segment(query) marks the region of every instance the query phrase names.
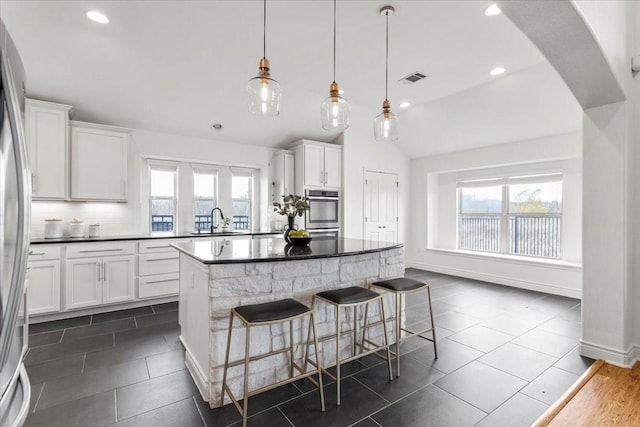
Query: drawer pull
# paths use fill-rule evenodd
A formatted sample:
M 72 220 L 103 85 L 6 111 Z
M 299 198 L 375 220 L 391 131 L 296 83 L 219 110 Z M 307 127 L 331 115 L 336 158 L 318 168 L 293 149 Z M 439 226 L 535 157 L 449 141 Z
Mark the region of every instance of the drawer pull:
M 160 280 L 150 281 L 146 282 L 146 284 L 150 284 L 166 282 L 170 282 L 178 280 L 179 279 L 163 279 L 165 280 Z
M 170 248 L 170 246 L 168 245 L 164 245 L 160 246 L 149 246 L 145 248 L 147 249 L 159 249 Z
M 147 262 L 163 261 L 176 260 L 179 258 L 175 257 L 170 257 L 172 258 L 167 258 L 149 259 L 144 260 Z
M 43 253 L 35 253 L 31 251 L 30 250 L 29 255 L 38 256 L 45 255 L 44 251 Z
M 122 247 L 117 249 L 109 249 L 91 250 L 84 250 L 78 251 L 81 253 L 87 253 L 104 252 L 123 251 Z

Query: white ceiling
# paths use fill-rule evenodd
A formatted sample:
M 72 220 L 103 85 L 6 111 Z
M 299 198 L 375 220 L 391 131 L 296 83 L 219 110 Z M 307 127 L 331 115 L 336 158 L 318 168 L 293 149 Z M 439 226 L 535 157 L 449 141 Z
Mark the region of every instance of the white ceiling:
M 332 2 L 327 0 L 268 0 L 267 5 L 267 54 L 272 66 L 272 75 L 284 87 L 281 114 L 275 118 L 251 117 L 246 108 L 246 81 L 257 74 L 258 59 L 262 56 L 262 2 L 258 0 L 228 1 L 0 1 L 0 13 L 22 56 L 28 78 L 28 96 L 74 105 L 74 119 L 203 138 L 276 147 L 302 137 L 330 142 L 338 135 L 321 130 L 318 108 L 332 80 Z M 405 128 L 419 131 L 426 113 L 449 116 L 448 126 L 469 119 L 455 111 L 433 111 L 441 99 L 499 79 L 523 75 L 504 95 L 515 98 L 524 89 L 519 105 L 527 106 L 526 96 L 544 98 L 545 91 L 568 91 L 562 82 L 550 86 L 525 70 L 545 62 L 544 57 L 504 15 L 488 18 L 483 13 L 488 1 L 384 1 L 338 0 L 337 80 L 351 105 L 374 117 L 379 112 L 384 95 L 384 19 L 377 10 L 387 3 L 397 8 L 390 20 L 389 97 Z M 433 153 L 409 131 L 399 145 L 411 158 Z M 464 143 L 443 145 L 445 152 L 487 144 L 487 137 L 474 141 L 473 135 L 463 135 Z M 107 26 L 87 21 L 84 10 L 99 9 L 112 20 Z M 425 72 L 430 77 L 410 87 L 396 81 L 415 71 Z M 536 129 L 543 134 L 557 132 L 558 126 L 540 119 Z M 492 78 L 488 71 L 497 65 L 505 66 L 507 74 Z M 512 108 L 501 108 L 500 117 L 508 122 Z M 408 100 L 413 106 L 407 111 L 400 111 L 399 102 Z M 223 123 L 224 129 L 215 133 L 209 126 L 215 122 Z M 570 124 L 561 129 L 579 128 L 572 115 Z M 510 123 L 517 133 L 510 138 L 519 139 L 517 123 Z M 485 89 L 485 96 L 497 96 Z

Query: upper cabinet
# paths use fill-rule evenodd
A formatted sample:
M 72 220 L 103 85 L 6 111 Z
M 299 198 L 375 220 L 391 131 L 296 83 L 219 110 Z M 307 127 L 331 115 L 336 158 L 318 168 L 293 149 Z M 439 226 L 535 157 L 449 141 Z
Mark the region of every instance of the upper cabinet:
M 94 200 L 127 202 L 127 169 L 128 143 L 130 130 L 126 129 L 82 122 L 70 121 L 71 129 L 71 198 L 78 200 Z
M 342 156 L 342 147 L 337 145 L 306 140 L 300 140 L 294 144 L 293 149 L 295 153 L 296 165 L 295 171 L 296 179 L 296 191 L 301 192 L 306 188 L 322 188 L 339 190 L 341 186 Z
M 282 196 L 294 193 L 294 156 L 293 152 L 286 150 L 280 150 L 273 155 L 271 163 L 271 170 L 272 176 L 271 180 L 272 190 L 272 202 L 282 202 Z
M 36 200 L 62 200 L 67 198 L 67 174 L 69 113 L 72 106 L 35 100 L 26 99 L 26 136 L 29 148 L 29 161 L 32 174 L 32 197 Z

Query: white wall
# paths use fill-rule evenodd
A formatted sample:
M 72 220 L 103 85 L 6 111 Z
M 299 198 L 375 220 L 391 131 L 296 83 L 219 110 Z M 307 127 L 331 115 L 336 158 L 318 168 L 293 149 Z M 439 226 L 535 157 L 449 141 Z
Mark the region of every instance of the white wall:
M 407 265 L 452 274 L 580 298 L 582 274 L 579 266 L 581 259 L 580 243 L 581 215 L 581 169 L 579 163 L 582 137 L 580 133 L 568 134 L 510 143 L 411 160 L 411 232 L 405 256 Z M 450 178 L 445 172 L 458 172 L 488 168 L 500 168 L 508 170 L 516 165 L 524 169 L 537 168 L 544 162 L 548 165 L 558 165 L 564 169 L 566 184 L 570 191 L 564 192 L 563 208 L 571 219 L 563 222 L 568 228 L 563 235 L 564 239 L 578 239 L 569 244 L 569 250 L 563 254 L 564 260 L 577 265 L 554 265 L 518 260 L 446 252 L 437 249 L 453 249 L 455 245 L 446 229 L 455 230 L 456 211 L 451 212 L 451 201 L 441 197 L 437 189 Z M 438 222 L 429 220 L 440 215 Z M 451 193 L 455 199 L 455 188 Z M 445 224 L 440 227 L 441 219 Z
M 640 54 L 640 44 L 637 25 L 640 14 L 638 1 L 598 2 L 580 0 L 574 2 L 593 32 L 626 96 L 626 101 L 587 110 L 584 117 L 584 288 L 582 354 L 623 365 L 629 365 L 640 358 L 640 315 L 640 267 L 637 262 L 640 245 L 637 229 L 639 224 L 640 206 L 638 199 L 640 159 L 637 152 L 640 141 L 638 94 L 640 79 L 637 75 L 633 77 L 629 68 L 630 56 Z
M 40 238 L 44 236 L 44 218 L 60 218 L 67 222 L 74 218 L 83 219 L 86 224 L 101 223 L 101 235 L 124 235 L 146 233 L 148 229 L 145 212 L 146 208 L 145 190 L 140 179 L 145 156 L 160 159 L 180 159 L 187 162 L 204 163 L 213 163 L 221 165 L 257 168 L 261 170 L 260 177 L 259 200 L 266 200 L 269 161 L 274 150 L 265 147 L 196 138 L 138 130 L 134 130 L 130 141 L 128 163 L 129 203 L 81 202 L 33 202 L 32 215 L 31 238 Z M 259 202 L 261 223 L 257 225 L 262 228 L 268 227 L 266 203 Z
M 410 203 L 409 190 L 409 173 L 410 165 L 409 158 L 401 151 L 396 143 L 375 141 L 373 133 L 373 122 L 375 115 L 380 112 L 370 113 L 352 105 L 350 123 L 350 128 L 344 133 L 343 160 L 343 180 L 344 194 L 343 198 L 344 230 L 343 237 L 358 238 L 363 238 L 364 232 L 364 170 L 380 171 L 397 173 L 399 178 L 399 221 L 398 238 L 399 242 L 406 242 L 407 221 Z M 401 120 L 400 125 L 400 138 L 403 138 Z

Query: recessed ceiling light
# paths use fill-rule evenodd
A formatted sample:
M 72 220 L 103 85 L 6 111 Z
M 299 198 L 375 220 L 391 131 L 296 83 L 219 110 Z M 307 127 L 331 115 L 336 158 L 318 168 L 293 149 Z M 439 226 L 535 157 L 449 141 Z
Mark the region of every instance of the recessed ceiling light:
M 217 123 L 213 123 L 211 126 L 212 129 L 215 130 L 221 130 L 223 126 L 221 125 L 223 124 Z
M 501 14 L 501 10 L 499 8 L 496 4 L 492 4 L 486 8 L 484 12 L 486 16 L 492 17 Z
M 404 101 L 405 102 L 402 102 L 398 105 L 402 108 L 407 108 L 411 106 L 412 105 L 408 102 Z
M 109 20 L 107 16 L 100 12 L 95 10 L 90 10 L 85 13 L 86 16 L 91 20 L 97 23 L 104 24 L 110 23 L 109 22 Z
M 490 71 L 490 75 L 495 76 L 497 76 L 502 74 L 507 70 L 503 67 L 496 67 Z

